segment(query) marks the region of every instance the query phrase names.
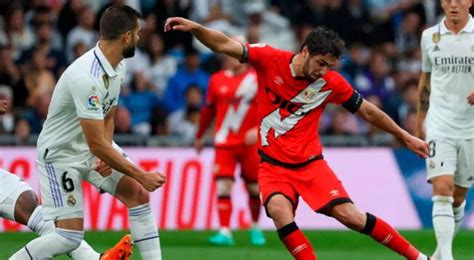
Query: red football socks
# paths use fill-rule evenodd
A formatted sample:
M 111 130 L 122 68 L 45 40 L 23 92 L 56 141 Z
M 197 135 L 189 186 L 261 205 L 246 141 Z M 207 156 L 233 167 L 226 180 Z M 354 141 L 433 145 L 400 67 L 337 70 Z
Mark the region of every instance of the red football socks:
M 298 228 L 295 222 L 293 222 L 279 229 L 278 230 L 278 234 L 281 240 L 285 245 L 287 249 L 293 257 L 297 260 L 316 260 L 317 258 L 311 245 L 308 239 L 304 235 L 302 231 Z
M 221 228 L 222 227 L 229 228 L 230 224 L 230 219 L 232 211 L 232 202 L 230 196 L 219 196 L 217 200 L 218 214 Z
M 416 260 L 420 253 L 416 248 L 411 245 L 408 241 L 391 226 L 381 219 L 374 216 L 367 212 L 367 223 L 365 229 L 360 232 L 371 236 L 375 240 L 410 260 Z
M 249 208 L 251 213 L 252 221 L 255 223 L 257 223 L 259 219 L 261 207 L 261 202 L 258 196 L 250 196 L 249 194 L 249 199 L 248 204 L 249 202 Z

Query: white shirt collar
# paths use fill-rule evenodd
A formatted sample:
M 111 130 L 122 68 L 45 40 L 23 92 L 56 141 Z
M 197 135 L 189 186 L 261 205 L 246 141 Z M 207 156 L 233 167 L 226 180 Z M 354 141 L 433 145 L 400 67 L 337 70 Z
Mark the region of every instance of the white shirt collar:
M 109 62 L 106 58 L 104 54 L 102 52 L 99 47 L 99 41 L 96 45 L 96 46 L 93 51 L 93 53 L 95 57 L 99 62 L 99 64 L 104 71 L 106 72 L 109 77 L 113 77 L 117 75 L 117 73 Z

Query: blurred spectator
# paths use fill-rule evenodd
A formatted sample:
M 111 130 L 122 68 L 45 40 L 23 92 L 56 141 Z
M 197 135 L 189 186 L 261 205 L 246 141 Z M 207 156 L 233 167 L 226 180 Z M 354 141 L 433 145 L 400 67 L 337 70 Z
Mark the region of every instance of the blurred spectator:
M 260 41 L 278 48 L 287 50 L 294 51 L 298 48 L 295 35 L 292 29 L 291 29 L 289 21 L 284 17 L 275 12 L 268 9 L 264 1 L 254 1 L 248 3 L 243 7 L 248 16 L 249 22 L 249 27 L 257 27 L 260 32 Z
M 78 58 L 84 54 L 88 51 L 86 44 L 83 42 L 77 42 L 73 47 L 73 58 L 74 60 Z
M 38 31 L 38 25 L 49 24 L 49 31 L 45 33 L 44 30 L 40 32 L 40 36 L 43 39 L 38 39 L 38 32 L 36 32 L 36 37 L 35 41 L 36 43 L 44 41 L 47 36 L 47 42 L 50 42 L 51 48 L 58 50 L 58 49 L 62 49 L 64 45 L 62 40 L 61 35 L 57 29 L 55 20 L 54 15 L 49 7 L 43 5 L 39 5 L 33 10 L 32 14 L 33 16 L 31 22 L 34 28 Z M 45 36 L 46 33 L 49 34 Z
M 188 106 L 186 108 L 183 121 L 175 128 L 171 130 L 171 135 L 179 138 L 181 143 L 185 145 L 192 145 L 195 139 L 196 134 L 199 121 L 200 111 L 200 107 Z
M 0 85 L 0 100 L 6 100 L 7 102 L 7 109 L 5 114 L 0 117 L 0 134 L 11 134 L 14 132 L 15 122 L 14 115 L 13 117 L 12 110 L 13 93 L 12 89 L 8 86 L 4 85 Z
M 195 85 L 191 85 L 186 89 L 185 96 L 185 107 L 177 110 L 170 114 L 167 119 L 170 130 L 172 134 L 175 134 L 183 131 L 183 124 L 185 124 L 187 115 L 187 111 L 189 107 L 193 107 L 200 108 L 202 105 L 204 97 L 202 91 L 199 86 Z
M 115 116 L 115 133 L 120 134 L 130 134 L 132 133 L 131 128 L 131 115 L 127 108 L 123 106 L 118 106 L 116 107 Z
M 387 60 L 385 55 L 381 51 L 376 51 L 372 53 L 369 61 L 369 65 L 368 69 L 364 71 L 364 73 L 357 75 L 354 81 L 355 86 L 364 98 L 373 97 L 379 100 L 382 108 L 394 93 L 395 89 L 394 81 L 390 74 L 390 67 Z
M 161 29 L 164 25 L 166 20 L 168 17 L 179 16 L 187 18 L 189 15 L 192 8 L 193 1 L 162 0 L 157 0 L 155 6 L 154 13 L 157 18 L 157 27 Z M 185 46 L 190 46 L 192 43 L 192 35 L 188 33 L 176 31 L 171 31 L 166 33 L 164 39 L 167 50 L 170 49 L 179 48 Z
M 16 121 L 15 125 L 15 129 L 14 133 L 15 137 L 15 145 L 19 146 L 23 146 L 30 145 L 30 141 L 29 143 L 31 133 L 31 129 L 29 124 L 27 120 L 23 119 L 20 119 Z
M 132 89 L 131 93 L 127 96 L 122 96 L 122 101 L 125 106 L 131 114 L 131 129 L 134 134 L 146 135 L 150 135 L 152 131 L 151 125 L 151 121 L 152 111 L 157 108 L 161 107 L 160 101 L 155 94 L 151 89 L 150 82 L 149 83 L 142 72 L 138 72 L 134 74 L 134 79 L 132 83 Z
M 22 8 L 18 5 L 14 3 L 9 8 L 6 13 L 4 30 L 0 30 L 0 45 L 7 45 L 11 46 L 12 50 L 12 56 L 14 60 L 18 59 L 22 51 L 23 51 L 33 46 L 34 42 L 34 35 L 30 28 L 25 24 L 24 17 L 24 12 Z
M 77 26 L 78 22 L 78 18 L 81 10 L 85 7 L 83 0 L 67 0 L 60 12 L 58 17 L 57 26 L 61 34 L 63 39 L 63 43 L 66 43 L 67 35 L 73 28 Z
M 395 31 L 395 44 L 397 48 L 398 52 L 402 54 L 407 51 L 410 51 L 418 47 L 420 43 L 421 27 L 421 19 L 417 13 L 413 12 L 407 12 L 404 16 L 401 25 Z
M 149 40 L 149 53 L 151 64 L 148 69 L 148 74 L 151 81 L 154 87 L 154 91 L 157 96 L 161 99 L 163 98 L 167 83 L 171 76 L 175 75 L 177 68 L 177 61 L 172 57 L 164 53 L 164 42 L 162 38 L 159 34 L 152 34 Z
M 400 122 L 403 122 L 407 120 L 408 115 L 410 111 L 415 111 L 417 110 L 418 102 L 418 81 L 414 80 L 409 80 L 402 89 L 402 93 L 403 100 L 399 107 L 398 108 L 398 117 Z
M 341 107 L 335 107 L 331 112 L 331 121 L 329 126 L 323 134 L 332 135 L 352 135 L 358 133 L 358 127 L 356 118 L 346 110 Z
M 79 12 L 78 21 L 78 25 L 76 26 L 68 33 L 66 43 L 66 50 L 68 61 L 72 62 L 74 57 L 73 52 L 73 47 L 79 42 L 83 42 L 86 46 L 88 50 L 95 46 L 98 39 L 98 33 L 93 28 L 95 20 L 95 15 L 90 7 L 84 6 Z
M 19 64 L 26 65 L 32 58 L 35 51 L 46 53 L 46 68 L 54 73 L 57 79 L 62 73 L 67 65 L 66 57 L 63 53 L 62 49 L 58 49 L 54 47 L 52 43 L 53 31 L 52 27 L 50 23 L 43 22 L 35 25 L 36 42 L 35 46 L 27 50 L 22 53 L 20 58 L 17 63 Z
M 319 26 L 324 26 L 327 24 L 326 19 L 326 13 L 327 1 L 329 0 L 308 0 L 307 3 L 303 17 L 303 21 L 310 24 L 314 27 Z
M 26 66 L 24 73 L 25 80 L 25 84 L 28 91 L 28 96 L 26 101 L 26 105 L 33 106 L 35 105 L 37 101 L 36 99 L 44 95 L 51 95 L 52 92 L 56 83 L 54 75 L 46 68 L 47 58 L 46 53 L 42 50 L 37 49 L 33 52 L 32 57 L 30 61 Z
M 48 93 L 43 93 L 35 98 L 34 102 L 32 105 L 32 109 L 25 113 L 24 117 L 28 122 L 30 126 L 32 134 L 38 134 L 41 132 L 43 124 L 46 119 L 50 102 L 51 102 L 51 96 L 52 92 Z
M 362 74 L 366 68 L 369 52 L 362 44 L 358 42 L 354 42 L 348 49 L 348 56 L 342 62 L 342 67 L 341 69 L 347 77 L 346 79 L 352 84 L 355 84 L 354 81 L 357 76 Z
M 205 72 L 199 67 L 200 61 L 199 55 L 196 49 L 190 47 L 186 49 L 185 56 L 185 61 L 184 66 L 178 69 L 176 73 L 169 81 L 165 91 L 164 100 L 166 108 L 169 112 L 173 112 L 185 106 L 185 98 L 184 100 L 185 93 L 188 87 L 192 84 L 196 85 L 200 87 L 203 93 L 205 94 L 208 83 L 209 77 L 208 73 Z
M 348 28 L 347 34 L 345 39 L 347 43 L 352 43 L 356 41 L 362 42 L 365 44 L 370 44 L 374 30 L 374 26 L 370 19 L 369 11 L 363 0 L 348 0 L 346 4 L 346 8 L 348 12 L 348 17 L 350 26 Z

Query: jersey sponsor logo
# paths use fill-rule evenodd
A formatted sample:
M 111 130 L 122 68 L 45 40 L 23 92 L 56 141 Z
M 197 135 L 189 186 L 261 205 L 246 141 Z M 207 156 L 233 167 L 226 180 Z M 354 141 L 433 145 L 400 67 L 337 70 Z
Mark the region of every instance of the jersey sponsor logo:
M 275 139 L 293 129 L 296 124 L 302 119 L 312 110 L 321 105 L 325 101 L 332 91 L 333 90 L 328 90 L 321 92 L 322 87 L 326 86 L 326 81 L 319 79 L 311 84 L 291 100 L 285 100 L 271 91 L 267 92 L 268 97 L 271 99 L 273 104 L 277 105 L 276 109 L 264 118 L 262 119 L 260 129 L 261 141 L 261 145 L 265 146 L 269 145 L 268 139 L 268 135 L 273 128 L 274 132 L 274 137 Z
M 98 95 L 92 94 L 93 95 L 89 95 L 88 100 L 87 106 L 88 110 L 90 110 L 97 111 L 100 107 L 101 104 L 100 99 Z
M 109 100 L 104 102 L 102 105 L 103 114 L 106 115 L 107 115 L 109 111 L 110 111 L 113 106 L 113 104 L 116 99 L 117 98 L 113 98 Z
M 252 100 L 254 99 L 257 91 L 257 85 L 256 76 L 253 74 L 248 74 L 241 82 L 236 92 L 235 96 L 239 101 L 237 106 L 231 105 L 230 104 L 222 123 L 219 129 L 216 133 L 215 138 L 215 143 L 221 143 L 225 142 L 231 130 L 234 133 L 238 133 L 239 130 L 244 120 L 251 105 Z

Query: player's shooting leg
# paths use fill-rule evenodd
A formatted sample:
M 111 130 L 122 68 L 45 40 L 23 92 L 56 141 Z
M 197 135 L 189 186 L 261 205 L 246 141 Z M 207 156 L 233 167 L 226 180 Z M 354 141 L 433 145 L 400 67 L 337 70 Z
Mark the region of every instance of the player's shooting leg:
M 278 230 L 277 231 L 280 239 L 285 245 L 290 254 L 297 260 L 308 260 L 317 259 L 311 244 L 298 227 L 294 221 L 293 205 L 283 194 L 276 194 L 269 198 L 268 203 L 266 203 L 266 208 L 268 215 L 272 218 L 274 223 Z
M 334 206 L 330 209 L 328 209 L 327 214 L 335 218 L 340 222 L 349 228 L 367 235 L 371 236 L 373 239 L 410 260 L 427 259 L 425 255 L 422 254 L 415 248 L 392 227 L 387 223 L 381 219 L 369 213 L 365 213 L 360 210 L 352 203 L 345 203 Z
M 31 190 L 27 190 L 20 194 L 15 204 L 15 208 L 14 215 L 15 221 L 24 225 L 27 225 L 31 215 L 32 215 L 35 209 L 37 208 L 38 204 L 38 199 L 35 193 Z
M 131 234 L 134 242 L 138 247 L 142 260 L 161 260 L 161 252 L 159 234 L 158 229 L 155 223 L 149 203 L 150 197 L 148 192 L 135 180 L 129 176 L 123 175 L 117 185 L 115 192 L 115 196 L 127 206 L 129 210 L 129 217 Z

